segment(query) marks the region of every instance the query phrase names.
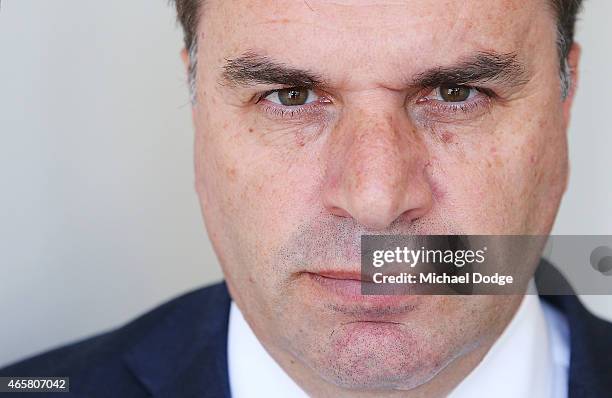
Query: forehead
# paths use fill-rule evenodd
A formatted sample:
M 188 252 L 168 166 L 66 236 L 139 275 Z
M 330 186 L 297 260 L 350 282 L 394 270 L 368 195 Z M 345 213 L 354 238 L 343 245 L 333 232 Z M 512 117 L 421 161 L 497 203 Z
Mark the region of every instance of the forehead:
M 207 42 L 215 42 L 224 57 L 233 56 L 246 50 L 253 50 L 270 55 L 282 55 L 288 60 L 305 65 L 316 63 L 320 70 L 322 62 L 331 65 L 341 63 L 357 69 L 375 67 L 378 60 L 389 68 L 406 68 L 406 60 L 413 56 L 413 61 L 438 63 L 476 51 L 518 52 L 536 51 L 544 44 L 554 47 L 556 31 L 554 17 L 545 0 L 303 0 L 210 0 L 204 11 L 204 21 L 200 27 Z

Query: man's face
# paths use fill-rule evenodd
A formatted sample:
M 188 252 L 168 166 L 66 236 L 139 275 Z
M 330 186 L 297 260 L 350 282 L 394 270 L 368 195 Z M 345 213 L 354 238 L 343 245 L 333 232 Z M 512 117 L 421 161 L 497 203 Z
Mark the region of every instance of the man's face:
M 301 368 L 343 388 L 404 389 L 419 386 L 493 340 L 508 322 L 520 298 L 496 296 L 407 296 L 385 297 L 359 296 L 360 234 L 547 234 L 550 230 L 567 180 L 566 119 L 561 98 L 554 15 L 544 0 L 441 1 L 437 0 L 307 0 L 207 0 L 198 34 L 197 105 L 193 108 L 196 127 L 196 185 L 209 234 L 224 271 L 231 294 L 260 340 L 290 374 Z

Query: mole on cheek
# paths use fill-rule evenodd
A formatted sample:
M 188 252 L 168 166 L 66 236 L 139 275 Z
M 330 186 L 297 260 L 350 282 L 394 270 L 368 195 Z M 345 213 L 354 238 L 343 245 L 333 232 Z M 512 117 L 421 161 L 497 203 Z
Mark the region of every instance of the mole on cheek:
M 445 143 L 450 144 L 448 143 L 453 143 L 454 138 L 454 134 L 453 134 L 449 132 L 445 131 L 441 133 L 441 140 Z
M 234 181 L 236 178 L 236 169 L 234 168 L 228 168 L 226 171 L 227 178 L 232 181 Z

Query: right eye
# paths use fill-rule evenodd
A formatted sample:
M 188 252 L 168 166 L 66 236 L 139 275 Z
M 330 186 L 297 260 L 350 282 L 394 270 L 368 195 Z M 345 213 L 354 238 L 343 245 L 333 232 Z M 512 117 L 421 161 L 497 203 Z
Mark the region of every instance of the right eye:
M 442 101 L 454 103 L 459 102 L 463 102 L 473 97 L 477 91 L 477 90 L 469 86 L 461 85 L 444 85 L 436 88 L 437 94 Z
M 301 87 L 293 87 L 289 88 L 276 90 L 268 94 L 264 99 L 276 104 L 291 107 L 305 105 L 317 101 L 319 97 L 317 95 L 312 89 Z

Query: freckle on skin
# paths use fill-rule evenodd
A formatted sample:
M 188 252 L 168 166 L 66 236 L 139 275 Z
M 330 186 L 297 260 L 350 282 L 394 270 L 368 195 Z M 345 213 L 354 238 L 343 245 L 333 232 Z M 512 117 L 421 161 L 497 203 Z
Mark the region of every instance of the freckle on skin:
M 249 133 L 253 133 L 254 131 L 254 129 L 252 128 L 250 128 L 248 129 Z
M 303 134 L 301 133 L 299 133 L 295 135 L 295 139 L 296 143 L 299 147 L 303 147 L 305 144 L 305 139 Z
M 441 140 L 445 143 L 452 143 L 453 141 L 454 136 L 452 133 L 448 132 L 444 131 L 446 132 L 442 132 L 441 136 Z
M 503 163 L 502 160 L 499 156 L 495 156 L 495 164 L 497 168 L 502 167 Z

